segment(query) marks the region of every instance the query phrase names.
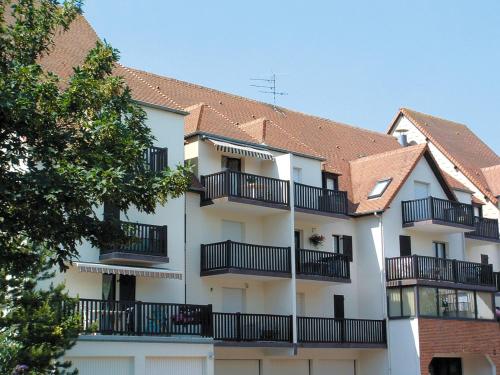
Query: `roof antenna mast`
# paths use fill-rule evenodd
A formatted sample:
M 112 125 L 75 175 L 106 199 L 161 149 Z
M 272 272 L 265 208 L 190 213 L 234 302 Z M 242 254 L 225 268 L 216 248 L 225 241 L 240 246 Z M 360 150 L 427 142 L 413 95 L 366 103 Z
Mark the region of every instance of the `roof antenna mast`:
M 277 91 L 276 86 L 276 74 L 273 73 L 270 78 L 267 79 L 263 78 L 252 78 L 249 80 L 254 81 L 262 82 L 262 84 L 252 84 L 249 86 L 260 88 L 265 90 L 259 90 L 259 92 L 267 94 L 272 94 L 273 96 L 273 106 L 276 107 L 276 97 L 278 96 L 282 96 L 287 95 L 289 94 L 285 92 L 281 92 Z

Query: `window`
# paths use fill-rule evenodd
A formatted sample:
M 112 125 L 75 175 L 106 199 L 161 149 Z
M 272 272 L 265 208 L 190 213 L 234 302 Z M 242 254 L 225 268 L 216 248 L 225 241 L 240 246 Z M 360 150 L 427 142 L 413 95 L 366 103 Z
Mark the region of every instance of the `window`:
M 481 217 L 483 216 L 482 211 L 482 205 L 476 204 L 473 203 L 474 216 L 477 217 Z
M 435 256 L 438 258 L 447 259 L 448 257 L 447 251 L 447 247 L 445 243 L 439 242 L 434 242 Z
M 297 183 L 301 183 L 302 181 L 302 169 L 297 167 L 293 167 L 293 181 Z
M 326 172 L 322 172 L 322 187 L 325 189 L 334 190 L 338 190 L 338 175 L 331 173 Z
M 334 318 L 340 319 L 344 319 L 345 315 L 344 308 L 344 295 L 334 295 Z
M 387 289 L 388 309 L 388 313 L 389 317 L 400 317 L 402 316 L 401 305 L 401 290 L 402 289 L 398 288 Z
M 452 317 L 457 317 L 457 296 L 455 290 L 449 289 L 438 289 L 439 312 L 439 316 L 447 318 Z
M 415 296 L 415 291 L 414 287 L 404 287 L 402 288 L 392 288 L 387 290 L 388 306 L 388 311 L 389 317 L 411 317 L 416 315 Z
M 389 185 L 391 183 L 392 179 L 383 179 L 385 180 L 381 180 L 377 181 L 374 187 L 370 193 L 369 192 L 368 198 L 371 199 L 381 197 Z
M 418 292 L 419 292 L 419 314 L 426 316 L 438 316 L 437 303 L 437 288 L 421 287 Z
M 400 248 L 400 255 L 401 257 L 406 256 L 411 256 L 411 236 L 401 235 L 399 236 Z
M 457 297 L 458 307 L 457 316 L 460 318 L 475 319 L 475 304 L 474 291 L 457 290 Z
M 415 289 L 412 287 L 408 288 L 402 288 L 402 310 L 403 316 L 414 316 L 416 315 L 415 296 Z
M 228 170 L 232 171 L 241 172 L 241 159 L 228 157 L 226 156 L 222 156 L 221 163 L 221 165 L 224 170 Z

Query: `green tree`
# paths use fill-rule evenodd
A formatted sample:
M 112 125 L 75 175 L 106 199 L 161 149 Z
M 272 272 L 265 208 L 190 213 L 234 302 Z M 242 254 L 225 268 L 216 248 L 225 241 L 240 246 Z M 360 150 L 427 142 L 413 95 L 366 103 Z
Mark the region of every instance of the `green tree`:
M 61 306 L 69 306 L 76 301 L 68 297 L 61 284 L 41 291 L 36 285 L 50 277 L 53 269 L 65 270 L 70 262 L 78 256 L 78 245 L 85 240 L 97 247 L 124 240 L 121 232 L 102 222 L 96 213 L 97 206 L 106 201 L 125 211 L 132 205 L 145 213 L 153 213 L 157 204 L 165 204 L 168 199 L 181 196 L 188 188 L 189 170 L 182 166 L 156 174 L 144 167 L 143 153 L 153 143 L 153 136 L 145 123 L 146 113 L 132 101 L 131 93 L 122 78 L 111 75 L 119 53 L 108 44 L 99 42 L 68 80 L 63 82 L 55 75 L 44 70 L 39 63 L 40 56 L 49 53 L 55 31 L 68 28 L 81 11 L 81 1 L 69 0 L 61 4 L 54 0 L 0 0 L 0 374 L 27 373 L 32 374 L 63 373 L 69 365 L 56 360 L 74 344 L 81 326 L 74 316 L 61 313 Z

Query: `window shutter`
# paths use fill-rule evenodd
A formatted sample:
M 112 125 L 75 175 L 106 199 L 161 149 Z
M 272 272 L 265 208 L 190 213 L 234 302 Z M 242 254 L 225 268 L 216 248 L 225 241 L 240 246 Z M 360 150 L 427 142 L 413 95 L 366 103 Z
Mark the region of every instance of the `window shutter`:
M 481 254 L 481 264 L 486 265 L 490 264 L 489 263 L 489 256 L 486 254 Z
M 111 221 L 120 219 L 120 211 L 118 207 L 112 203 L 108 201 L 107 201 L 105 202 L 104 203 L 104 210 L 103 214 L 104 220 Z
M 399 236 L 400 248 L 400 256 L 411 256 L 411 236 L 401 235 Z
M 343 242 L 343 254 L 347 256 L 350 262 L 354 261 L 353 260 L 353 255 L 352 240 L 352 236 L 345 235 L 344 234 L 342 238 Z

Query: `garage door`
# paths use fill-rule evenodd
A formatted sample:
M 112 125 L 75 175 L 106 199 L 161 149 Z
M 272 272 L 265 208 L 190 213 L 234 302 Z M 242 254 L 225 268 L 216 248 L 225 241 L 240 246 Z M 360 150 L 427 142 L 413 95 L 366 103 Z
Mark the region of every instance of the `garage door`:
M 203 375 L 204 362 L 204 358 L 164 357 L 150 357 L 146 359 L 146 374 L 151 375 Z
M 215 375 L 259 375 L 259 360 L 215 360 Z
M 269 363 L 268 369 L 265 370 L 264 375 L 309 375 L 309 360 L 271 360 Z
M 354 375 L 354 360 L 313 360 L 312 362 L 313 374 L 316 375 Z
M 79 375 L 96 375 L 100 374 L 113 375 L 133 375 L 133 359 L 128 357 L 69 357 L 65 359 L 72 361 L 72 368 L 77 368 L 79 371 Z

